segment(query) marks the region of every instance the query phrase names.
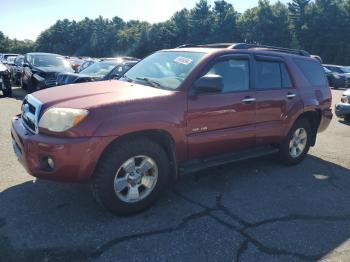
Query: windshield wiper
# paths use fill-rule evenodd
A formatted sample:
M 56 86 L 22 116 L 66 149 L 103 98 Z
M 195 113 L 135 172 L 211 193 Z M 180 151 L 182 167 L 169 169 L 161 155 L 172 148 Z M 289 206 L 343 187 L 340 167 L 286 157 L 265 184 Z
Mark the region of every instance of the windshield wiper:
M 141 80 L 146 82 L 150 84 L 152 87 L 161 88 L 162 88 L 161 84 L 156 81 L 150 79 L 146 77 L 136 77 L 137 80 Z
M 125 74 L 120 78 L 122 78 L 126 79 L 126 81 L 131 83 L 134 82 L 134 81 Z

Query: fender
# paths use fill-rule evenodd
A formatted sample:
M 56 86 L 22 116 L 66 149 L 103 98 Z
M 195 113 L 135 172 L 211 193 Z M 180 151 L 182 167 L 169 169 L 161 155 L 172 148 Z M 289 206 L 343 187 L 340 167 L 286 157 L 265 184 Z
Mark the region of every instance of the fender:
M 173 112 L 163 111 L 155 111 L 138 111 L 127 113 L 117 114 L 102 121 L 102 123 L 97 127 L 93 133 L 93 136 L 97 137 L 114 136 L 120 137 L 128 134 L 142 131 L 157 130 L 165 131 L 172 137 L 173 141 L 176 141 L 176 156 L 179 161 L 185 160 L 187 157 L 187 141 L 185 123 L 184 119 Z

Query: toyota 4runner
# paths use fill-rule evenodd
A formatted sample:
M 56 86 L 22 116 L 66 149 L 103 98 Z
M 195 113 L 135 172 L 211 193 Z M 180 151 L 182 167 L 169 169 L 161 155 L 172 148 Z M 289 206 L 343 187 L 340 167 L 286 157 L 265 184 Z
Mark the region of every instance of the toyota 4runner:
M 119 80 L 86 83 L 52 88 L 36 92 L 26 97 L 22 106 L 22 113 L 13 118 L 11 131 L 15 153 L 28 172 L 35 177 L 59 181 L 91 181 L 93 194 L 102 205 L 114 213 L 123 214 L 139 211 L 151 205 L 170 181 L 183 174 L 192 173 L 201 169 L 279 152 L 280 159 L 287 164 L 296 164 L 304 159 L 310 147 L 315 145 L 317 133 L 326 129 L 332 118 L 330 89 L 320 62 L 312 58 L 306 51 L 248 44 L 211 44 L 207 45 L 184 45 L 174 49 L 159 51 L 147 57 L 133 67 Z

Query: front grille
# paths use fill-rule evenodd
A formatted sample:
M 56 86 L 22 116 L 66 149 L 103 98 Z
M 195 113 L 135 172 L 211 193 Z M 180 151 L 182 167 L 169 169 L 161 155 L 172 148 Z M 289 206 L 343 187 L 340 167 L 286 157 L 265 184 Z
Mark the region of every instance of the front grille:
M 22 120 L 25 127 L 30 131 L 34 133 L 38 133 L 38 121 L 42 103 L 33 96 L 31 95 L 27 95 L 22 104 Z
M 58 73 L 46 73 L 45 76 L 45 86 L 48 87 L 56 86 L 57 78 Z
M 345 78 L 345 88 L 350 88 L 350 79 L 349 78 Z

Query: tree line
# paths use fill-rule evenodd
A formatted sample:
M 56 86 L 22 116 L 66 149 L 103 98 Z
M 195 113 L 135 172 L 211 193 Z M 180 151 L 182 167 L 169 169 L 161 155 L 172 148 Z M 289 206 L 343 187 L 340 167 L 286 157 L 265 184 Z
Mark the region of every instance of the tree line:
M 35 51 L 50 52 L 73 56 L 82 56 L 103 57 L 125 55 L 143 57 L 159 49 L 172 48 L 185 43 L 199 44 L 221 42 L 244 42 L 304 49 L 313 54 L 320 55 L 325 62 L 350 65 L 350 0 L 293 0 L 286 5 L 280 2 L 272 4 L 267 0 L 260 0 L 257 6 L 240 13 L 235 10 L 233 5 L 223 0 L 215 1 L 212 6 L 205 0 L 199 0 L 192 9 L 183 9 L 177 12 L 167 21 L 153 24 L 137 20 L 125 21 L 118 17 L 106 19 L 101 16 L 95 19 L 86 18 L 80 21 L 64 19 L 58 21 L 49 28 L 41 33 L 35 42 L 12 40 L 0 33 L 0 52 L 12 52 L 25 53 L 29 51 Z

